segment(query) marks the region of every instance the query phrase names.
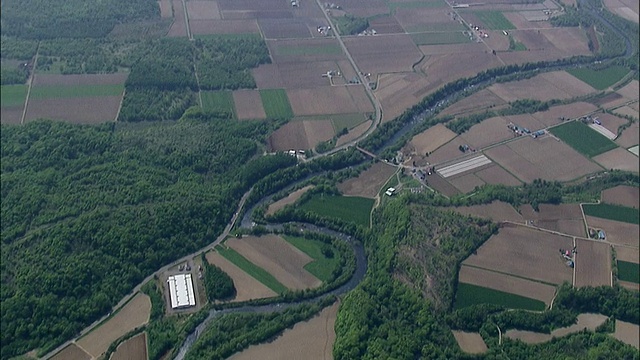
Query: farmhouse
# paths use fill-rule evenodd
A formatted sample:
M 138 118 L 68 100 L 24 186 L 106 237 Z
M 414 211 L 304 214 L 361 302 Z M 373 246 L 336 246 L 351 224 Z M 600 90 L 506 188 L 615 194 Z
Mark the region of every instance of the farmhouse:
M 179 274 L 175 275 L 169 276 L 167 281 L 169 286 L 171 305 L 172 309 L 178 309 L 188 307 L 195 306 L 195 296 L 191 274 Z

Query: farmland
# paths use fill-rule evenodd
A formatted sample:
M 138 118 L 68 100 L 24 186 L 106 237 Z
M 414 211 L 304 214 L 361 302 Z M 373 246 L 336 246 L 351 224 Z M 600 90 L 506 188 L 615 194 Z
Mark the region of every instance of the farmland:
M 92 356 L 87 353 L 75 344 L 72 343 L 67 346 L 50 358 L 53 360 L 91 360 Z
M 233 249 L 220 246 L 215 249 L 222 255 L 222 256 L 247 273 L 258 281 L 277 293 L 282 293 L 288 289 L 272 275 L 264 269 L 254 264 L 243 256 Z
M 493 30 L 508 30 L 515 29 L 515 27 L 501 12 L 497 11 L 479 11 L 474 13 L 487 28 Z
M 393 167 L 382 162 L 379 162 L 374 164 L 368 169 L 364 171 L 357 177 L 345 181 L 339 184 L 338 188 L 342 194 L 349 196 L 359 196 L 367 198 L 375 198 L 381 188 L 396 171 L 396 168 Z
M 118 346 L 115 352 L 109 360 L 147 360 L 147 340 L 146 333 L 142 333 L 127 340 Z
M 0 88 L 0 92 L 1 100 L 0 102 L 2 107 L 23 106 L 24 104 L 27 92 L 27 86 L 23 85 L 2 85 Z
M 471 42 L 468 36 L 464 34 L 460 31 L 456 32 L 433 32 L 413 33 L 410 35 L 412 39 L 416 45 L 427 45 L 450 44 L 454 44 L 467 43 Z
M 636 248 L 640 247 L 640 225 L 612 220 L 586 215 L 586 220 L 589 227 L 596 229 L 601 229 L 605 231 L 607 241 L 614 244 L 624 245 L 628 245 Z
M 286 93 L 283 89 L 271 89 L 267 90 L 260 90 L 260 94 L 266 116 L 269 118 L 289 118 L 293 117 L 293 112 Z
M 585 214 L 591 216 L 634 224 L 638 224 L 639 222 L 640 213 L 638 209 L 624 206 L 602 203 L 604 204 L 584 204 L 583 209 Z
M 578 68 L 566 70 L 572 75 L 590 85 L 597 90 L 603 90 L 611 86 L 616 83 L 629 73 L 629 69 L 622 66 L 612 66 L 599 70 L 595 70 L 588 68 Z
M 309 190 L 313 188 L 313 185 L 309 185 L 292 192 L 285 197 L 274 202 L 267 207 L 266 215 L 271 215 L 288 205 L 295 203 L 301 196 Z
M 231 91 L 201 91 L 202 102 L 202 106 L 203 110 L 208 111 L 221 111 L 226 112 L 230 114 L 235 115 L 235 109 L 233 97 Z
M 338 259 L 334 256 L 328 257 L 322 250 L 328 246 L 326 244 L 317 240 L 307 239 L 299 237 L 285 236 L 284 239 L 314 260 L 304 265 L 304 269 L 322 281 L 329 281 L 332 273 L 338 266 Z
M 538 311 L 544 310 L 545 306 L 544 302 L 525 297 L 483 287 L 463 283 L 459 283 L 456 295 L 455 309 L 458 309 L 473 305 L 486 303 L 500 305 L 514 309 L 524 309 Z
M 555 338 L 561 337 L 587 329 L 591 331 L 595 331 L 597 327 L 603 324 L 607 318 L 606 316 L 599 314 L 580 314 L 578 316 L 577 323 L 573 325 L 553 330 L 550 334 L 539 333 L 521 330 L 508 330 L 505 334 L 506 337 L 512 339 L 517 339 L 529 344 L 537 344 L 549 341 Z
M 637 283 L 640 283 L 640 264 L 634 263 L 618 260 L 617 262 L 618 270 L 618 277 L 621 281 L 625 281 Z
M 483 353 L 487 351 L 487 346 L 482 338 L 479 333 L 473 333 L 458 331 L 452 331 L 457 343 L 464 352 L 474 354 Z
M 616 187 L 603 190 L 601 196 L 602 202 L 617 205 L 628 207 L 637 208 L 640 201 L 640 188 L 632 186 L 621 185 Z
M 65 98 L 90 97 L 115 96 L 121 96 L 124 90 L 124 84 L 115 84 L 113 85 L 87 85 L 65 86 L 42 85 L 33 87 L 30 94 L 30 99 Z
M 592 241 L 578 239 L 576 242 L 577 253 L 575 259 L 575 287 L 594 286 L 611 286 L 611 256 L 610 247 L 608 244 Z
M 587 156 L 592 157 L 613 149 L 618 146 L 616 144 L 579 121 L 574 121 L 552 128 L 550 131 L 579 152 Z
M 618 320 L 616 320 L 615 324 L 615 328 L 614 337 L 619 340 L 636 348 L 636 349 L 640 349 L 640 329 L 638 324 L 634 324 Z
M 220 268 L 232 278 L 236 292 L 236 296 L 231 300 L 234 302 L 238 302 L 256 299 L 274 297 L 279 294 L 269 288 L 258 280 L 247 273 L 232 262 L 228 260 L 217 252 L 213 251 L 206 254 L 206 258 L 209 263 L 217 266 Z
M 353 197 L 330 195 L 320 194 L 316 194 L 308 200 L 299 205 L 300 209 L 318 214 L 319 215 L 340 219 L 344 221 L 350 222 L 367 227 L 369 226 L 369 216 L 375 200 L 361 197 Z

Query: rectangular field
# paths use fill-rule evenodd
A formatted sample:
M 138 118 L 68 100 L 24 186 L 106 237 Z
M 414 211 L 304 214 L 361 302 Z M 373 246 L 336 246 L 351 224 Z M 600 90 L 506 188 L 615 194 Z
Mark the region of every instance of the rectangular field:
M 601 203 L 601 204 L 583 204 L 583 210 L 586 215 L 633 224 L 639 224 L 640 210 L 637 208 L 633 208 L 619 205 Z
M 501 12 L 497 11 L 479 11 L 474 13 L 486 27 L 490 30 L 508 30 L 515 29 L 515 27 Z
M 283 151 L 292 149 L 301 150 L 313 149 L 320 142 L 330 140 L 335 134 L 333 123 L 329 120 L 307 120 L 303 121 L 291 121 L 272 133 L 268 140 L 270 150 Z
M 626 281 L 636 283 L 640 283 L 640 264 L 636 263 L 617 260 L 618 272 L 618 278 L 623 281 Z
M 206 254 L 206 258 L 209 263 L 217 266 L 220 268 L 232 278 L 236 291 L 236 297 L 231 301 L 238 302 L 262 298 L 267 298 L 277 296 L 278 294 L 231 262 L 215 251 L 211 251 Z
M 432 45 L 449 44 L 453 44 L 470 43 L 471 41 L 468 36 L 464 35 L 461 31 L 456 31 L 454 32 L 433 32 L 411 33 L 410 35 L 415 44 L 419 46 L 422 45 Z
M 636 224 L 633 224 L 595 217 L 586 215 L 586 220 L 589 227 L 596 229 L 601 229 L 605 231 L 605 240 L 614 244 L 631 246 L 637 248 L 640 246 L 640 226 Z
M 370 198 L 374 198 L 379 192 L 382 186 L 386 183 L 390 176 L 396 172 L 396 168 L 381 162 L 377 162 L 368 169 L 364 171 L 357 177 L 346 180 L 338 184 L 338 188 L 342 194 L 349 196 L 358 196 Z
M 516 222 L 524 222 L 522 216 L 514 207 L 507 203 L 499 201 L 495 201 L 489 204 L 477 205 L 470 206 L 450 207 L 449 209 L 464 215 L 470 215 L 484 218 L 488 218 L 495 222 L 509 221 Z
M 575 282 L 574 286 L 578 287 L 593 286 L 610 286 L 611 282 L 611 255 L 610 246 L 604 243 L 593 241 L 576 239 L 576 247 L 577 253 L 575 257 Z
M 602 191 L 601 196 L 602 202 L 623 206 L 637 208 L 640 203 L 640 188 L 636 186 L 621 185 L 611 188 Z
M 320 241 L 300 237 L 288 236 L 284 236 L 284 239 L 292 245 L 313 259 L 314 260 L 303 266 L 305 267 L 303 268 L 313 275 L 318 279 L 325 282 L 331 280 L 331 275 L 338 265 L 338 258 L 335 256 L 327 257 L 323 251 L 323 247 L 331 247 L 331 246 Z
M 0 106 L 4 108 L 6 107 L 23 106 L 25 102 L 27 91 L 27 85 L 2 85 L 0 88 Z
M 370 219 L 370 213 L 375 200 L 361 197 L 349 197 L 332 195 L 318 194 L 299 206 L 303 210 L 312 212 L 322 216 L 341 219 L 341 220 L 354 223 L 365 227 L 369 227 Z
M 30 98 L 37 99 L 68 98 L 88 97 L 109 96 L 122 96 L 124 89 L 124 84 L 113 84 L 111 85 L 87 85 L 65 86 L 33 86 L 30 94 Z
M 116 96 L 77 97 L 71 98 L 62 98 L 30 99 L 27 109 L 25 121 L 35 120 L 41 118 L 68 121 L 72 123 L 99 123 L 103 122 L 114 121 L 117 115 L 122 98 L 121 94 Z
M 289 118 L 293 117 L 293 111 L 285 90 L 283 89 L 264 89 L 260 90 L 260 94 L 264 110 L 268 118 L 276 119 Z
M 464 352 L 474 354 L 484 353 L 488 350 L 486 345 L 483 339 L 479 333 L 474 333 L 458 331 L 451 331 L 457 343 Z
M 53 360 L 91 360 L 92 356 L 90 355 L 75 344 L 72 343 L 65 347 L 49 359 Z
M 629 69 L 622 66 L 612 66 L 599 70 L 595 70 L 588 68 L 578 68 L 568 69 L 567 72 L 598 90 L 603 90 L 611 86 L 621 80 L 626 75 L 629 73 Z
M 593 160 L 606 169 L 610 169 L 626 171 L 636 173 L 638 173 L 640 169 L 640 164 L 638 161 L 638 155 L 634 153 L 632 148 L 628 150 L 623 148 L 618 147 L 614 149 L 593 157 Z
M 147 360 L 147 345 L 146 332 L 144 332 L 131 338 L 119 345 L 110 360 Z
M 233 96 L 231 91 L 201 91 L 202 105 L 203 110 L 208 111 L 221 111 L 229 113 L 234 117 L 236 117 L 236 114 Z
M 280 295 L 288 289 L 272 275 L 264 269 L 254 264 L 243 256 L 233 249 L 222 246 L 218 246 L 216 249 L 218 253 L 257 280 Z
M 233 92 L 233 102 L 235 105 L 236 117 L 241 120 L 254 119 L 266 119 L 266 114 L 263 107 L 259 91 L 253 90 L 239 90 Z
M 454 308 L 459 309 L 478 304 L 486 304 L 484 303 L 499 305 L 513 309 L 523 309 L 535 311 L 541 311 L 545 309 L 545 304 L 541 301 L 517 295 L 482 287 L 464 283 L 458 283 Z
M 437 172 L 444 178 L 445 178 L 466 172 L 491 163 L 491 160 L 484 155 L 480 155 L 445 167 L 437 169 Z

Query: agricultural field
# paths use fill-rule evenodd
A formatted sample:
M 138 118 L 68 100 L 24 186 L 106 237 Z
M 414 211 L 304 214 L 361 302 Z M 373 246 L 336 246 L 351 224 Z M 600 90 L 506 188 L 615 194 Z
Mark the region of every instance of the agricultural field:
M 375 198 L 380 191 L 381 188 L 396 171 L 396 168 L 383 162 L 377 162 L 368 169 L 364 171 L 357 177 L 349 179 L 338 184 L 338 188 L 343 195 L 350 196 L 358 196 L 368 198 Z
M 613 336 L 624 343 L 632 346 L 636 348 L 636 349 L 640 349 L 640 327 L 639 325 L 621 321 L 616 319 L 615 324 L 615 331 Z
M 526 204 L 519 207 L 519 212 L 525 220 L 529 221 L 534 226 L 571 235 L 582 237 L 587 237 L 582 211 L 579 204 L 561 204 L 557 205 L 549 204 L 539 204 L 539 210 L 535 212 L 531 205 Z
M 586 220 L 589 227 L 596 229 L 601 229 L 605 231 L 606 236 L 605 240 L 613 244 L 622 245 L 626 245 L 638 248 L 640 247 L 640 228 L 638 224 L 634 224 L 601 218 L 587 215 Z
M 286 330 L 274 340 L 263 344 L 253 345 L 239 353 L 230 357 L 229 360 L 250 360 L 259 358 L 264 360 L 297 359 L 302 358 L 310 360 L 329 360 L 333 359 L 332 351 L 336 336 L 334 327 L 340 302 L 337 302 L 333 305 L 326 308 L 314 317 L 307 321 L 298 323 L 290 329 Z
M 147 360 L 147 342 L 146 333 L 144 332 L 127 340 L 118 346 L 116 350 L 110 359 L 111 360 Z
M 260 90 L 260 94 L 264 110 L 267 117 L 275 119 L 282 118 L 289 118 L 293 117 L 293 112 L 286 92 L 282 89 L 264 89 Z
M 173 17 L 173 22 L 167 34 L 168 37 L 187 37 L 187 22 L 183 8 L 182 1 L 178 0 L 171 0 L 173 11 L 174 19 Z
M 287 90 L 287 95 L 291 104 L 294 116 L 307 116 L 322 115 L 343 114 L 365 112 L 370 112 L 374 110 L 371 104 L 364 94 L 364 89 L 360 86 L 341 86 L 324 86 L 311 89 L 291 89 Z M 360 101 L 355 102 L 350 93 L 358 92 Z
M 639 224 L 640 218 L 640 211 L 638 208 L 634 208 L 611 204 L 602 203 L 600 204 L 586 204 L 582 205 L 585 215 L 606 219 L 634 224 Z
M 53 356 L 50 360 L 90 360 L 94 358 L 75 344 L 71 343 Z
M 226 19 L 224 20 L 190 20 L 189 24 L 191 32 L 195 38 L 205 38 L 209 36 L 238 36 L 238 34 L 260 36 L 260 30 L 257 21 L 254 19 Z
M 577 323 L 568 327 L 561 328 L 553 330 L 551 334 L 547 334 L 521 330 L 509 330 L 504 334 L 507 338 L 520 340 L 528 344 L 538 344 L 546 342 L 558 337 L 564 336 L 581 331 L 585 329 L 593 331 L 605 322 L 607 318 L 606 316 L 599 314 L 579 314 L 578 316 Z
M 593 160 L 602 166 L 607 169 L 614 169 L 638 173 L 640 164 L 638 162 L 638 156 L 628 150 L 621 148 L 616 148 L 614 149 L 594 157 Z
M 77 98 L 94 97 L 121 96 L 124 90 L 124 84 L 116 84 L 114 85 L 87 85 L 65 86 L 59 86 L 51 85 L 47 86 L 41 85 L 37 85 L 32 88 L 30 95 L 30 100 L 35 99 Z
M 640 126 L 638 122 L 635 122 L 621 133 L 615 141 L 618 145 L 627 149 L 631 147 L 636 146 L 640 143 Z
M 262 268 L 270 274 L 280 283 L 289 289 L 299 290 L 316 287 L 320 285 L 321 281 L 303 268 L 314 260 L 305 253 L 278 236 L 274 235 L 264 235 L 266 236 L 256 237 L 251 236 L 238 239 L 232 238 L 228 239 L 225 243 L 229 248 L 234 250 L 256 266 Z
M 256 265 L 235 250 L 225 246 L 218 246 L 216 249 L 218 253 L 258 281 L 277 293 L 282 294 L 287 290 L 286 286 L 279 282 L 274 276 L 264 269 Z
M 329 256 L 324 250 L 330 248 L 330 245 L 317 240 L 308 239 L 299 237 L 287 236 L 282 237 L 289 243 L 313 259 L 312 261 L 304 265 L 304 269 L 321 281 L 326 282 L 330 280 L 332 273 L 338 266 L 338 258 L 335 256 Z
M 370 214 L 375 200 L 361 197 L 342 196 L 317 194 L 305 202 L 299 205 L 300 209 L 321 215 L 340 219 L 344 221 L 351 222 L 365 227 L 369 227 L 370 219 Z
M 489 204 L 468 206 L 450 207 L 449 209 L 464 215 L 470 215 L 478 217 L 488 218 L 495 222 L 509 221 L 521 223 L 524 223 L 524 218 L 514 207 L 507 203 L 499 201 L 495 201 Z
M 639 22 L 639 5 L 636 1 L 632 0 L 606 0 L 602 2 L 610 11 L 619 16 L 630 21 L 637 23 Z
M 618 276 L 619 280 L 624 281 L 636 283 L 640 283 L 640 265 L 637 263 L 628 262 L 619 260 L 617 262 L 618 272 Z
M 148 322 L 151 308 L 151 302 L 148 296 L 139 292 L 132 299 L 105 322 L 77 341 L 78 345 L 95 358 L 99 358 L 108 348 L 110 344 L 128 332 Z
M 488 89 L 506 102 L 510 102 L 521 99 L 530 99 L 544 101 L 548 101 L 554 99 L 566 99 L 584 95 L 594 92 L 594 89 L 589 85 L 569 75 L 565 72 L 551 72 L 538 75 L 528 79 L 512 82 L 493 84 Z
M 473 126 L 467 131 L 461 135 L 461 138 L 466 141 L 467 144 L 477 149 L 481 149 L 490 145 L 513 138 L 515 135 L 513 131 L 506 126 L 511 122 L 503 117 L 494 117 L 485 120 L 480 123 Z
M 473 305 L 486 303 L 500 305 L 514 309 L 523 309 L 535 311 L 541 311 L 545 309 L 544 302 L 521 296 L 505 292 L 463 283 L 458 283 L 454 308 L 459 309 Z
M 574 286 L 578 287 L 593 286 L 611 286 L 611 268 L 612 270 L 610 245 L 600 242 L 586 240 L 576 239 L 576 247 L 577 253 L 575 256 L 575 282 Z
M 267 117 L 263 107 L 261 97 L 259 91 L 253 90 L 240 90 L 232 92 L 233 101 L 235 105 L 236 116 L 240 120 L 264 119 Z
M 453 44 L 471 43 L 471 41 L 468 36 L 464 34 L 460 30 L 455 32 L 430 32 L 414 33 L 410 34 L 411 38 L 417 46 L 426 45 Z
M 288 205 L 295 203 L 305 193 L 314 187 L 313 185 L 309 185 L 294 191 L 285 197 L 281 199 L 276 201 L 269 205 L 265 214 L 268 215 L 272 215 L 281 209 Z
M 499 109 L 501 107 L 507 104 L 504 100 L 487 89 L 483 89 L 454 103 L 446 108 L 445 110 L 440 113 L 441 115 L 464 116 L 474 113 L 478 113 L 491 108 Z
M 605 69 L 597 70 L 586 68 L 580 68 L 568 69 L 567 72 L 598 90 L 603 90 L 608 88 L 616 83 L 629 73 L 629 69 L 622 66 L 611 66 Z
M 457 136 L 457 134 L 448 129 L 444 124 L 437 124 L 423 132 L 414 136 L 402 150 L 404 155 L 411 157 L 411 160 L 417 160 L 426 157 L 426 153 L 431 153 Z
M 2 85 L 0 88 L 0 122 L 3 124 L 20 124 L 22 119 L 23 112 L 27 91 L 27 86 L 23 85 Z
M 208 111 L 221 111 L 226 112 L 230 114 L 234 117 L 236 117 L 234 98 L 231 91 L 202 91 L 200 95 L 202 99 L 202 106 L 203 110 Z
M 240 302 L 255 299 L 274 297 L 278 295 L 278 293 L 272 290 L 255 278 L 253 277 L 217 252 L 211 251 L 206 254 L 206 258 L 209 263 L 217 266 L 220 268 L 232 278 L 236 292 L 236 296 L 230 301 L 235 302 Z
M 344 43 L 358 65 L 362 72 L 372 73 L 372 78 L 376 78 L 378 74 L 396 72 L 409 72 L 413 70 L 412 65 L 419 61 L 423 56 L 409 35 L 403 34 L 392 35 L 361 37 L 348 37 L 344 39 Z
M 363 135 L 371 126 L 373 122 L 371 120 L 367 120 L 351 129 L 349 131 L 346 135 L 339 137 L 336 143 L 336 146 L 340 146 L 344 144 L 354 140 Z M 334 128 L 338 129 L 338 127 L 334 124 Z
M 473 13 L 484 27 L 491 30 L 508 30 L 515 29 L 515 27 L 501 12 L 497 11 L 478 11 Z
M 479 333 L 474 333 L 458 331 L 452 331 L 453 336 L 463 352 L 474 354 L 479 354 L 484 353 L 488 350 L 486 345 L 483 339 Z
M 611 204 L 634 208 L 638 208 L 640 201 L 640 188 L 638 187 L 623 185 L 613 187 L 602 191 L 601 196 L 602 202 Z
M 335 130 L 331 120 L 315 120 L 291 121 L 281 127 L 270 135 L 268 139 L 269 148 L 273 151 L 284 151 L 292 149 L 301 150 L 314 149 L 320 142 L 329 140 L 333 138 L 335 134 Z

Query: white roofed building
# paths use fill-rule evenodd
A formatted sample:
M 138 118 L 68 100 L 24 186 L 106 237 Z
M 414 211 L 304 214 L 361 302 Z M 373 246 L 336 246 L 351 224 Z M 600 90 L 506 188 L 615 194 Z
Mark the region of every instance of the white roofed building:
M 169 288 L 171 304 L 172 309 L 178 309 L 188 307 L 195 306 L 195 296 L 191 274 L 178 274 L 176 275 L 169 276 L 167 281 Z

